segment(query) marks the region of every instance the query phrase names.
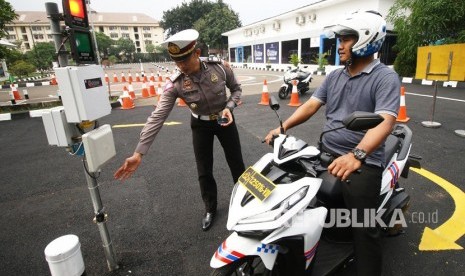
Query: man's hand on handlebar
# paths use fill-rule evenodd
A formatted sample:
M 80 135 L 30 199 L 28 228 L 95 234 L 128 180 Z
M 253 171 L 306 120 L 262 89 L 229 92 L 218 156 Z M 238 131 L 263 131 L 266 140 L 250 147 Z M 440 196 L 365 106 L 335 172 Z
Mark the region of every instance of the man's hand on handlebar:
M 270 145 L 271 145 L 273 141 L 281 132 L 280 133 L 280 129 L 279 127 L 277 128 L 272 130 L 268 133 L 263 142 L 265 142 Z

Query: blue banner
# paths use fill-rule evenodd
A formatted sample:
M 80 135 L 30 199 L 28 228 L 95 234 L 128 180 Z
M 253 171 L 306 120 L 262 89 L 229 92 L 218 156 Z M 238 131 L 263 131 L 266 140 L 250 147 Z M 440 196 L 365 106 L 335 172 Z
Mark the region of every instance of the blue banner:
M 279 63 L 279 42 L 276 42 L 272 43 L 266 43 L 266 62 L 269 63 Z
M 264 61 L 264 51 L 263 44 L 257 44 L 259 45 L 254 45 L 254 62 L 257 63 L 263 63 Z

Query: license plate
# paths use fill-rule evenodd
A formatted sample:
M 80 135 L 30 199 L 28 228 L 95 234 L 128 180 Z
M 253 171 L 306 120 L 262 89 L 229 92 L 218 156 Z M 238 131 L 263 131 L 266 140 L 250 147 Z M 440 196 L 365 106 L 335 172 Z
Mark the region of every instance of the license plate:
M 250 166 L 239 178 L 238 181 L 256 198 L 262 202 L 271 195 L 276 186 L 274 183 Z

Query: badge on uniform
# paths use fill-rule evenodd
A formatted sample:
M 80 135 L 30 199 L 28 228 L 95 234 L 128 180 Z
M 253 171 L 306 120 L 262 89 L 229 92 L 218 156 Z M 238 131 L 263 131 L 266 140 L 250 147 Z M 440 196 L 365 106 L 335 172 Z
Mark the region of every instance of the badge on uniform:
M 183 89 L 187 90 L 191 90 L 192 88 L 192 81 L 189 79 L 185 79 L 183 83 Z
M 197 108 L 197 104 L 195 103 L 191 103 L 190 106 L 191 109 L 196 109 Z
M 218 76 L 214 73 L 212 73 L 211 76 L 211 80 L 214 84 L 215 83 L 218 81 Z

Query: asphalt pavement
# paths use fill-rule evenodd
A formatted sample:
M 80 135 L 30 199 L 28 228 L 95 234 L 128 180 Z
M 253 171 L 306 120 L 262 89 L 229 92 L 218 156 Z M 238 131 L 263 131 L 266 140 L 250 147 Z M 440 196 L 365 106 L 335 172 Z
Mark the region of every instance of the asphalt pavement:
M 0 275 L 50 275 L 43 251 L 48 243 L 61 235 L 74 234 L 80 238 L 87 275 L 210 275 L 209 261 L 218 246 L 229 234 L 226 229 L 227 207 L 232 186 L 232 180 L 221 148 L 216 142 L 214 171 L 219 190 L 219 208 L 216 222 L 210 231 L 202 232 L 200 221 L 203 211 L 197 179 L 189 126 L 189 112 L 187 108 L 175 107 L 167 121 L 181 123 L 165 125 L 139 169 L 132 178 L 124 182 L 115 181 L 111 175 L 134 150 L 141 127 L 137 126 L 118 128 L 114 126 L 130 124 L 142 124 L 153 109 L 153 105 L 144 105 L 131 110 L 113 109 L 112 114 L 101 119 L 99 124 L 111 124 L 118 155 L 104 166 L 98 180 L 102 201 L 109 218 L 107 224 L 120 268 L 112 272 L 108 271 L 98 228 L 92 221 L 94 215 L 81 158 L 67 153 L 65 149 L 48 146 L 41 118 L 31 118 L 0 122 L 1 159 L 0 212 Z M 425 227 L 435 228 L 446 222 L 455 210 L 455 203 L 449 194 L 435 183 L 411 171 L 408 179 L 401 182 L 412 197 L 412 203 L 406 219 L 410 222 L 405 234 L 395 238 L 385 239 L 384 269 L 386 275 L 464 275 L 463 250 L 420 251 L 418 247 Z M 461 157 L 464 153 L 464 139 L 454 134 L 455 129 L 465 129 L 464 91 L 441 88 L 440 96 L 456 100 L 438 99 L 434 119 L 442 123 L 441 129 L 428 129 L 420 123 L 430 118 L 433 88 L 408 84 L 406 100 L 410 120 L 408 124 L 414 132 L 413 152 L 423 157 L 422 167 L 433 172 L 465 191 L 464 162 Z M 268 107 L 259 105 L 261 84 L 251 84 L 249 88 L 258 93 L 245 93 L 243 103 L 235 112 L 246 166 L 251 165 L 271 149 L 260 141 L 269 130 L 278 126 L 276 116 Z M 313 144 L 317 142 L 324 119 L 322 109 L 314 118 L 289 132 Z M 437 214 L 438 221 L 413 221 L 414 214 Z M 249 70 L 237 70 L 238 75 L 254 75 L 259 82 L 268 73 Z M 286 118 L 296 109 L 287 105 L 288 100 L 281 100 L 281 117 Z M 350 266 L 339 275 L 351 275 L 354 269 Z M 279 81 L 270 87 L 271 95 L 276 93 Z M 463 247 L 465 243 L 463 236 L 455 242 Z M 304 95 L 300 101 L 308 99 L 309 95 Z

